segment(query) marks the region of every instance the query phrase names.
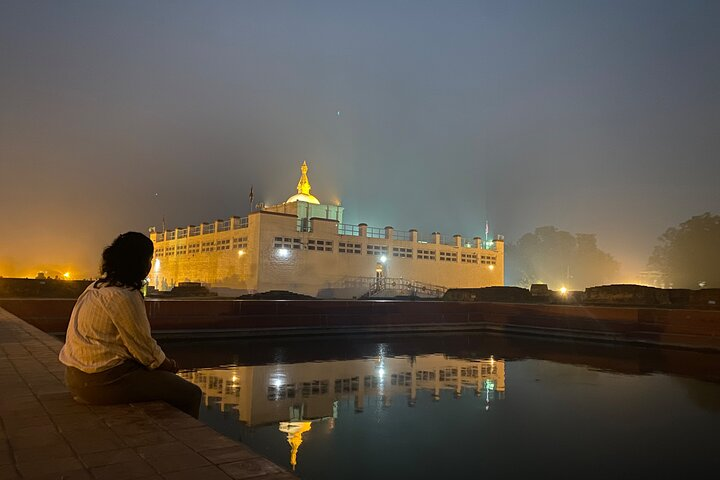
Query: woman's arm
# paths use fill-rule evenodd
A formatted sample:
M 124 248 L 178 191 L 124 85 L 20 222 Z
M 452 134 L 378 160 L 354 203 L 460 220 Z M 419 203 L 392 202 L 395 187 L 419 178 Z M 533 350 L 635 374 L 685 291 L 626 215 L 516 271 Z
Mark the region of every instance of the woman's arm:
M 179 369 L 177 362 L 175 360 L 168 358 L 166 358 L 163 363 L 159 366 L 156 368 L 159 370 L 163 370 L 168 371 L 172 373 L 177 373 Z
M 113 323 L 117 329 L 123 343 L 129 352 L 136 360 L 150 369 L 155 369 L 164 365 L 166 370 L 173 371 L 166 367 L 172 367 L 172 364 L 167 364 L 168 360 L 160 347 L 151 335 L 150 325 L 147 316 L 142 295 L 137 291 L 118 289 L 115 295 L 110 296 L 106 307 Z

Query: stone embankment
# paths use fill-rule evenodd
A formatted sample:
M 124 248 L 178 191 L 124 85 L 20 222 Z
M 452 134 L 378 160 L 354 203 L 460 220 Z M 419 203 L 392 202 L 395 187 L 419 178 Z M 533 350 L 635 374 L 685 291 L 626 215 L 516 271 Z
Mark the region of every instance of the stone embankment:
M 484 331 L 548 336 L 702 349 L 720 350 L 720 309 L 697 309 L 528 304 L 479 302 L 421 301 L 335 301 L 307 300 L 303 301 L 223 300 L 148 300 L 146 306 L 154 334 L 160 336 L 212 336 L 316 335 L 371 332 L 406 333 L 443 331 Z M 0 299 L 0 306 L 6 309 L 46 332 L 64 333 L 74 301 L 62 300 Z
M 223 436 L 197 420 L 162 402 L 104 406 L 81 405 L 73 400 L 63 383 L 64 368 L 57 360 L 61 342 L 0 308 L 0 439 L 0 479 L 139 479 L 154 480 L 227 479 L 287 480 L 297 478 L 241 444 Z

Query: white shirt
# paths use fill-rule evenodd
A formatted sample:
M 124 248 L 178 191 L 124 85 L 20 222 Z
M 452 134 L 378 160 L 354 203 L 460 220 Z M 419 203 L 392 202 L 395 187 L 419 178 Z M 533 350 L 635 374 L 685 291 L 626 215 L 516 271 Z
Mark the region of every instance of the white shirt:
M 138 291 L 123 287 L 103 286 L 97 289 L 93 282 L 79 297 L 73 309 L 67 331 L 65 344 L 59 355 L 59 359 L 64 365 L 76 368 L 86 373 L 95 373 L 107 370 L 127 360 L 133 359 L 151 369 L 157 368 L 166 358 L 163 351 L 152 337 L 142 295 Z

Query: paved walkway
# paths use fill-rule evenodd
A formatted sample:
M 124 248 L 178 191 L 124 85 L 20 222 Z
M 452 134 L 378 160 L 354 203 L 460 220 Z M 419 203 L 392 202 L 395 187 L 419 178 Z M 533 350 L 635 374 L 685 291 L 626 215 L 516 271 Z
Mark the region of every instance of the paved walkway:
M 74 402 L 63 383 L 64 368 L 56 359 L 62 343 L 0 308 L 0 480 L 21 479 L 174 479 L 228 479 L 289 480 L 297 477 L 242 445 L 221 435 L 197 420 L 162 402 L 109 406 L 86 406 Z

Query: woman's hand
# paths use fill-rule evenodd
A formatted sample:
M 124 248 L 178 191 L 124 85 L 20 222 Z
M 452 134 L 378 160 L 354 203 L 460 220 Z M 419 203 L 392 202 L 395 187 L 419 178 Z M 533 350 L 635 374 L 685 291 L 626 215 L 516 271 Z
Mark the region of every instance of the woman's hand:
M 177 373 L 179 369 L 177 362 L 175 360 L 168 358 L 166 358 L 162 364 L 158 367 L 159 370 L 163 370 L 168 371 L 172 373 Z

